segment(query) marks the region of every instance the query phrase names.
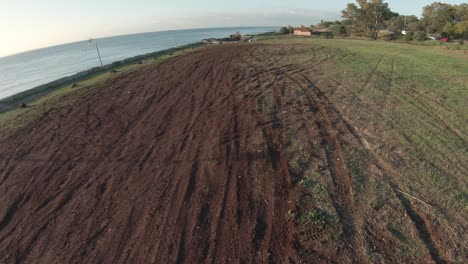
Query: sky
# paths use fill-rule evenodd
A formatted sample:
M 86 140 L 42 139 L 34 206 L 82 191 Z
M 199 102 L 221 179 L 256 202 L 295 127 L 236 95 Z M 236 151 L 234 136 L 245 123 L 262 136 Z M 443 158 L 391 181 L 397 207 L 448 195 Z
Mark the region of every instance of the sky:
M 335 20 L 340 19 L 340 12 L 351 0 L 248 0 L 115 0 L 0 0 L 0 57 L 38 48 L 94 38 L 136 33 L 168 30 L 212 27 L 249 26 L 312 25 L 322 20 Z M 436 0 L 415 0 L 407 1 L 395 0 L 387 0 L 392 10 L 404 15 L 421 15 L 422 7 Z M 466 1 L 447 0 L 442 2 L 453 4 L 460 4 Z

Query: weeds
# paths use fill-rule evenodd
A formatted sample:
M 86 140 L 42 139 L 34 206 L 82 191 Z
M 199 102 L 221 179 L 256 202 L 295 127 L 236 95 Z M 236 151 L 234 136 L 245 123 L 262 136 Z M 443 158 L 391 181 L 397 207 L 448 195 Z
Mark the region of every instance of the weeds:
M 311 209 L 301 215 L 299 220 L 302 224 L 311 225 L 317 226 L 323 229 L 330 225 L 337 223 L 337 219 L 328 213 L 322 210 L 318 209 Z

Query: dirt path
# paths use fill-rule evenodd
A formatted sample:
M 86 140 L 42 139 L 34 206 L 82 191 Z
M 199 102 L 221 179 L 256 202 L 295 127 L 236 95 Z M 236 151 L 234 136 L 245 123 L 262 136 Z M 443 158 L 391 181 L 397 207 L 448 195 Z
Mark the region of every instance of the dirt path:
M 110 80 L 90 95 L 81 98 L 72 105 L 45 112 L 40 122 L 23 130 L 0 143 L 0 263 L 293 263 L 368 262 L 368 242 L 364 236 L 364 220 L 355 201 L 355 185 L 343 149 L 343 139 L 356 137 L 326 97 L 303 72 L 311 72 L 322 63 L 347 54 L 329 54 L 326 49 L 313 48 L 313 58 L 299 65 L 293 64 L 276 66 L 282 58 L 262 53 L 262 45 L 228 45 L 208 48 Z M 327 229 L 314 223 L 307 229 L 298 226 L 298 212 L 305 212 L 297 198 L 298 180 L 291 165 L 292 155 L 286 150 L 290 144 L 285 135 L 297 127 L 312 146 L 318 140 L 316 153 L 311 151 L 308 166 L 315 164 L 329 176 L 329 192 L 326 196 L 339 219 Z M 320 240 L 327 231 L 341 238 L 330 248 L 320 247 Z M 431 259 L 422 253 L 424 260 Z
M 232 47 L 195 53 L 131 75 L 121 77 L 93 96 L 79 101 L 75 105 L 51 114 L 38 126 L 26 130 L 3 143 L 0 148 L 2 157 L 12 156 L 14 161 L 7 162 L 1 175 L 2 209 L 0 228 L 0 262 L 84 263 L 101 262 L 125 263 L 224 262 L 267 262 L 271 260 L 285 262 L 294 257 L 291 242 L 291 227 L 285 218 L 290 187 L 286 161 L 281 155 L 278 139 L 281 135 L 268 125 L 260 125 L 262 116 L 255 113 L 256 105 L 239 97 L 240 90 L 248 78 L 236 66 L 234 61 L 250 47 Z

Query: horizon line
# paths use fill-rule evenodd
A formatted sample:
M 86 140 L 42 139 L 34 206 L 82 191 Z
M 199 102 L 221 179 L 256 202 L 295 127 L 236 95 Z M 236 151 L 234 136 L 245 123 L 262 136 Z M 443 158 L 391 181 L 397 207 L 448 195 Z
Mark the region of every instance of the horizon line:
M 97 40 L 116 37 L 136 35 L 143 34 L 155 33 L 175 31 L 193 30 L 210 29 L 218 29 L 241 28 L 273 28 L 278 27 L 279 28 L 282 26 L 231 26 L 227 27 L 199 27 L 189 28 L 171 29 L 151 31 L 137 32 L 125 34 L 120 34 L 107 36 L 97 37 L 91 37 L 86 39 L 78 40 L 51 45 L 32 49 L 6 55 L 0 56 L 0 60 L 10 57 L 27 53 L 41 50 L 55 47 L 65 45 L 74 44 L 87 41 L 91 38 Z

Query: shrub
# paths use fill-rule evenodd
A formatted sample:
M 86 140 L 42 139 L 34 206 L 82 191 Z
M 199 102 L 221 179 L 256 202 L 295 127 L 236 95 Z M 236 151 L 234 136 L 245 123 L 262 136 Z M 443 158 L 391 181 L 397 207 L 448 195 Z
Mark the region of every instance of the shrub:
M 402 40 L 405 41 L 409 42 L 410 41 L 413 39 L 413 34 L 414 36 L 413 32 L 407 32 L 407 34 L 403 35 L 402 36 Z
M 334 36 L 346 36 L 347 34 L 347 30 L 345 26 L 341 25 L 332 25 L 330 28 L 330 29 Z
M 459 45 L 463 46 L 464 44 L 464 39 L 460 39 L 458 43 L 459 43 Z
M 284 27 L 282 27 L 279 32 L 280 34 L 285 35 L 291 33 L 288 28 Z
M 395 37 L 395 33 L 389 32 L 379 32 L 378 34 L 378 38 L 383 40 L 388 41 L 393 40 Z
M 422 42 L 422 41 L 426 40 L 427 37 L 426 32 L 422 31 L 419 31 L 415 32 L 413 36 L 413 40 Z
M 449 38 L 454 35 L 454 26 L 449 22 L 448 21 L 442 29 L 442 34 L 444 35 L 445 33 L 445 37 Z
M 468 20 L 466 21 L 460 22 L 455 25 L 454 27 L 454 31 L 455 37 L 459 38 L 468 39 Z
M 300 217 L 300 222 L 303 224 L 309 224 L 318 226 L 320 228 L 324 228 L 329 225 L 335 224 L 337 222 L 335 218 L 331 215 L 326 212 L 319 209 L 313 209 L 306 212 L 302 215 Z

